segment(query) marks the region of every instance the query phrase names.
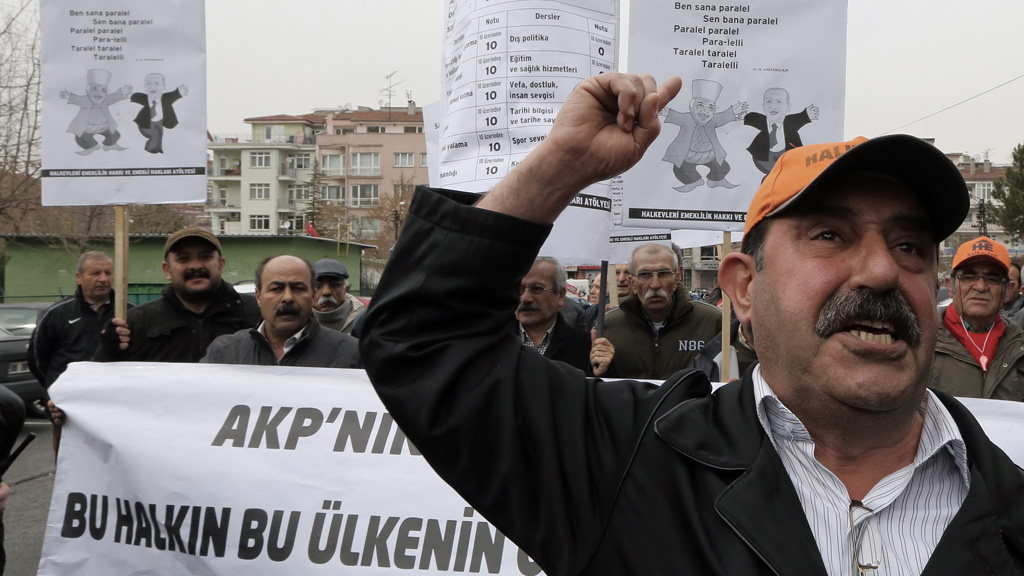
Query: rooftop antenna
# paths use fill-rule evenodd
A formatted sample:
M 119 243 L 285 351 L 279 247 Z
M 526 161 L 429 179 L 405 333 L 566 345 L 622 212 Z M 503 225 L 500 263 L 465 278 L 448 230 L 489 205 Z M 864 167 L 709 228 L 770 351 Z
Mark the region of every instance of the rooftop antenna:
M 394 87 L 404 82 L 404 79 L 394 83 L 393 77 L 398 71 L 394 71 L 391 73 L 385 76 L 388 81 L 388 87 L 381 89 L 381 93 L 386 94 L 388 105 L 388 119 L 391 119 L 391 106 L 392 98 L 395 92 Z

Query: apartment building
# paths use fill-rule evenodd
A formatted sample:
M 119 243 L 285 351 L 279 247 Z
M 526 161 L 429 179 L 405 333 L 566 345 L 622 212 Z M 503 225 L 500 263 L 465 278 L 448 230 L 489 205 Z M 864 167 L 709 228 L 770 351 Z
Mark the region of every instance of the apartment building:
M 252 126 L 251 140 L 247 142 L 229 139 L 209 143 L 208 211 L 212 230 L 219 235 L 266 235 L 289 234 L 304 230 L 306 201 L 312 197 L 310 188 L 316 151 L 315 135 L 323 130 L 324 120 L 322 116 L 311 114 L 299 116 L 284 115 L 250 118 L 244 121 Z
M 983 211 L 982 205 L 987 202 L 999 204 L 992 196 L 995 179 L 1005 178 L 1008 166 L 994 165 L 987 159 L 980 161 L 969 155 L 958 153 L 950 153 L 946 155 L 957 165 L 966 183 L 971 196 L 971 206 L 969 214 L 960 227 L 944 243 L 942 249 L 942 260 L 946 270 L 951 265 L 952 257 L 961 243 L 968 241 L 982 234 L 982 218 L 985 223 L 985 230 L 989 237 L 1005 243 L 1012 257 L 1024 255 L 1024 245 L 1015 241 L 1005 234 L 1001 226 L 990 212 Z
M 318 110 L 301 116 L 281 115 L 249 118 L 244 121 L 252 127 L 250 142 L 227 139 L 210 143 L 209 198 L 207 209 L 214 232 L 225 235 L 266 235 L 306 233 L 308 220 L 320 235 L 334 237 L 339 233 L 354 242 L 375 244 L 383 232 L 393 234 L 395 222 L 402 217 L 400 202 L 411 197 L 415 184 L 427 184 L 427 164 L 422 109 L 411 102 L 405 107 Z
M 357 110 L 315 111 L 324 115 L 325 128 L 316 138 L 319 167 L 318 184 L 325 207 L 318 226 L 327 229 L 340 227 L 362 242 L 372 242 L 381 239 L 381 234 L 392 234 L 404 208 L 398 203 L 410 199 L 415 185 L 427 183 L 427 160 L 422 111 L 411 100 L 406 108 L 392 107 L 375 110 L 360 106 Z

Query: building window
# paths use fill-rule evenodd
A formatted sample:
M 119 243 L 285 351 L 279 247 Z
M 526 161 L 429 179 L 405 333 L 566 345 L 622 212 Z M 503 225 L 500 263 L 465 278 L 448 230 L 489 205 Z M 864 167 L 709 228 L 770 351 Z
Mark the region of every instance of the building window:
M 351 176 L 380 176 L 380 157 L 379 153 L 353 153 L 351 164 Z
M 333 154 L 326 154 L 321 156 L 321 171 L 323 175 L 335 177 L 343 175 L 344 161 L 344 156 Z
M 382 126 L 367 126 L 367 133 L 385 133 L 385 128 Z
M 321 199 L 337 202 L 344 204 L 345 199 L 343 195 L 343 187 L 335 185 L 325 185 L 321 187 Z
M 249 226 L 250 230 L 270 230 L 270 215 L 255 215 L 250 215 L 250 219 Z
M 415 157 L 414 153 L 394 153 L 394 167 L 414 167 Z
M 366 207 L 377 206 L 379 203 L 379 198 L 378 185 L 374 184 L 366 184 L 362 185 L 352 185 L 352 206 L 357 207 Z
M 294 201 L 296 200 L 305 201 L 313 199 L 310 186 L 306 184 L 288 185 L 288 197 L 289 201 Z
M 266 183 L 252 183 L 250 186 L 250 199 L 270 199 L 270 184 Z
M 991 195 L 994 189 L 994 183 L 990 181 L 988 182 L 976 182 L 974 186 L 974 195 L 976 199 L 987 201 L 991 200 Z
M 250 152 L 250 167 L 270 167 L 271 163 L 270 156 L 270 152 Z
M 428 166 L 428 160 L 427 153 L 423 152 L 424 153 L 420 153 L 420 164 L 423 168 L 424 167 Z
M 377 218 L 372 218 L 367 217 L 363 218 L 358 218 L 356 224 L 359 230 L 359 236 L 364 239 L 375 239 L 378 237 L 380 228 L 380 220 Z
M 346 127 L 342 128 L 335 128 L 335 135 L 346 135 L 355 133 L 355 129 L 352 127 Z
M 423 133 L 423 127 L 421 126 L 408 126 L 404 127 L 404 133 L 417 133 L 415 134 Z
M 287 215 L 283 217 L 283 221 L 285 224 L 285 229 L 287 234 L 292 234 L 298 232 L 303 232 L 305 229 L 305 216 L 301 214 L 296 215 Z M 287 224 L 290 223 L 290 226 Z
M 288 164 L 290 168 L 301 169 L 309 169 L 311 165 L 311 156 L 307 153 L 292 155 L 288 157 Z

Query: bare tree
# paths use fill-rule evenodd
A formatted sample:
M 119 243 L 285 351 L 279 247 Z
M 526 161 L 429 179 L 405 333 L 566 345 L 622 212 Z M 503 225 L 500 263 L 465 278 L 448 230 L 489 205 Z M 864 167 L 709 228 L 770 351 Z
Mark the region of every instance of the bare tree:
M 21 0 L 15 5 L 0 4 L 0 224 L 4 223 L 17 230 L 26 219 L 26 215 L 39 205 L 38 180 L 40 165 L 40 71 L 38 14 L 35 0 Z

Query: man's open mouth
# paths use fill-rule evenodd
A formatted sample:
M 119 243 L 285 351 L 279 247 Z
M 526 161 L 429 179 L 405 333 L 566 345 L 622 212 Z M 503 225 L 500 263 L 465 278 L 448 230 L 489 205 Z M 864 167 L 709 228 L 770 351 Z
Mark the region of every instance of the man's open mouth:
M 891 345 L 898 338 L 891 323 L 874 320 L 867 320 L 863 321 L 857 321 L 848 331 L 861 340 L 870 343 L 886 345 Z

